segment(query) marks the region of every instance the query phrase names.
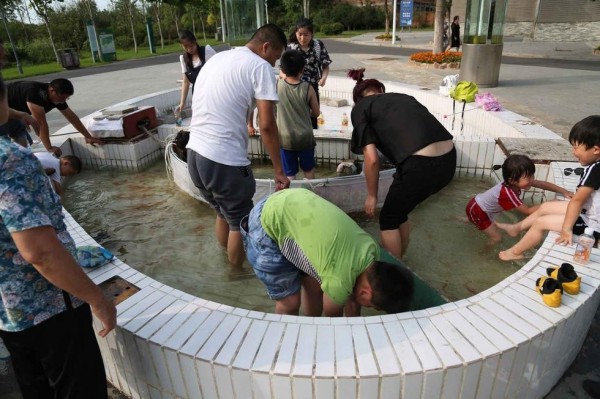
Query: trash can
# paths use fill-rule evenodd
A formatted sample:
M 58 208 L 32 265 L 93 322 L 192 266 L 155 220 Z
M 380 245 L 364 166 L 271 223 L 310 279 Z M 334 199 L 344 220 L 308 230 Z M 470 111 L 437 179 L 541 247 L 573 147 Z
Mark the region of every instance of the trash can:
M 61 66 L 66 69 L 74 69 L 80 67 L 80 61 L 79 56 L 76 49 L 72 48 L 65 49 L 58 49 L 59 54 L 59 58 L 61 63 Z
M 216 29 L 215 36 L 215 40 L 220 41 L 222 40 L 222 29 L 221 27 L 217 27 Z

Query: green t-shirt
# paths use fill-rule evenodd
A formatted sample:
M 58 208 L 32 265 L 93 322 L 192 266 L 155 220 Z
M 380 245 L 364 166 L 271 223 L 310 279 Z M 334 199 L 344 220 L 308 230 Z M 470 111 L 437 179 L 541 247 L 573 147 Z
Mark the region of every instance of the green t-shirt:
M 278 245 L 285 257 L 297 267 L 318 280 L 323 291 L 337 304 L 344 304 L 353 291 L 354 284 L 358 276 L 380 257 L 380 248 L 373 238 L 359 227 L 348 215 L 331 203 L 308 190 L 298 188 L 283 190 L 272 195 L 265 202 L 261 216 L 261 224 L 265 231 Z

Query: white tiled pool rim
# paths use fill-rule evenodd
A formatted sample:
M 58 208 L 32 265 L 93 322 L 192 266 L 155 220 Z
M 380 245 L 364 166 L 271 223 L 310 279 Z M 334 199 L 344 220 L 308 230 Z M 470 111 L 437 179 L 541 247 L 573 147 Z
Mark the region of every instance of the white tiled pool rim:
M 284 316 L 231 307 L 192 296 L 153 280 L 118 260 L 88 273 L 97 284 L 117 274 L 142 289 L 118 306 L 118 327 L 106 339 L 99 339 L 109 381 L 126 395 L 136 398 L 401 398 L 541 398 L 552 388 L 579 352 L 598 305 L 600 277 L 600 258 L 594 249 L 591 263 L 585 267 L 574 264 L 583 279 L 581 293 L 576 296 L 564 295 L 560 308 L 545 307 L 534 289 L 535 280 L 549 267 L 571 261 L 574 248 L 554 245 L 555 234 L 549 234 L 536 255 L 519 270 L 498 284 L 470 298 L 423 310 L 392 315 L 350 318 L 319 318 Z M 460 134 L 460 113 L 452 130 L 452 100 L 418 87 L 385 81 L 387 92 L 400 92 L 412 95 L 422 103 L 455 135 L 459 157 L 459 170 L 469 174 L 490 173 L 491 166 L 502 162 L 502 154 L 495 148 L 494 139 L 501 137 L 524 137 L 562 140 L 559 136 L 538 124 L 520 124 L 529 119 L 506 110 L 494 113 L 486 112 L 467 104 L 463 130 Z M 66 135 L 62 149 L 77 154 L 86 162 L 107 160 L 111 166 L 142 168 L 131 159 L 150 162 L 160 157 L 160 152 L 147 142 L 126 155 L 108 146 L 90 148 L 76 135 Z M 160 114 L 179 102 L 179 90 L 175 89 L 129 100 L 119 104 L 155 105 Z M 538 169 L 546 179 L 574 190 L 576 176 L 565 177 L 561 170 L 574 163 L 554 162 Z M 352 81 L 330 76 L 321 96 L 351 99 Z M 94 240 L 65 212 L 70 231 L 78 245 L 95 244 Z M 73 131 L 66 126 L 61 133 Z

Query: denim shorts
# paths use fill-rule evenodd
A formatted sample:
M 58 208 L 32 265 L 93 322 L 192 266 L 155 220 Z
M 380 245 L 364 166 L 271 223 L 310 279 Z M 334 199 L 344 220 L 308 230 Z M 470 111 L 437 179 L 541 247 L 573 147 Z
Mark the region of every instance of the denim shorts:
M 274 300 L 279 300 L 299 292 L 301 287 L 301 279 L 304 273 L 285 258 L 276 242 L 268 236 L 262 226 L 260 219 L 264 204 L 268 197 L 265 197 L 257 203 L 248 216 L 242 219 L 240 231 L 241 233 L 247 258 L 253 269 L 257 277 L 262 281 L 266 288 L 269 297 Z

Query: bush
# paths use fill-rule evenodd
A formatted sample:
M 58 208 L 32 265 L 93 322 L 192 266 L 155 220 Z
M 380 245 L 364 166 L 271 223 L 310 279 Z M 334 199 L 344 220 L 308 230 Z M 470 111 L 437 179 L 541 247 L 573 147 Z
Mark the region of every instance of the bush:
M 329 24 L 325 24 L 320 27 L 320 30 L 323 34 L 328 35 L 338 35 L 342 33 L 345 29 L 344 25 L 339 22 Z
M 460 62 L 462 54 L 461 52 L 449 51 L 435 54 L 431 52 L 423 52 L 415 53 L 410 56 L 410 60 L 421 63 L 426 63 L 430 64 L 437 63 L 443 64 L 444 63 L 449 63 Z
M 40 64 L 52 62 L 56 62 L 56 57 L 52 47 L 46 39 L 37 39 L 24 43 L 19 43 L 17 47 L 17 53 L 20 62 L 35 64 Z M 15 62 L 12 51 L 7 49 L 6 52 L 10 61 Z

